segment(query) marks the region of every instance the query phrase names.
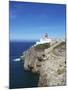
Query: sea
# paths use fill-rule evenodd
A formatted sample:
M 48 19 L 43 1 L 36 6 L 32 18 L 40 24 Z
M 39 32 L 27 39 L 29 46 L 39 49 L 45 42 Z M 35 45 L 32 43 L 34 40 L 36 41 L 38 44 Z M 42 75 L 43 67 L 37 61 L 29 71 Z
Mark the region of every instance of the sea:
M 10 50 L 9 48 L 10 52 L 9 50 L 10 54 L 9 69 L 10 67 L 9 72 L 9 88 L 11 89 L 22 88 L 26 88 L 37 87 L 38 86 L 39 74 L 30 72 L 31 71 L 25 71 L 24 69 L 24 65 L 23 67 L 24 63 L 24 59 L 22 63 L 20 60 L 20 57 L 24 51 L 25 51 L 33 45 L 36 43 L 33 41 L 10 41 Z

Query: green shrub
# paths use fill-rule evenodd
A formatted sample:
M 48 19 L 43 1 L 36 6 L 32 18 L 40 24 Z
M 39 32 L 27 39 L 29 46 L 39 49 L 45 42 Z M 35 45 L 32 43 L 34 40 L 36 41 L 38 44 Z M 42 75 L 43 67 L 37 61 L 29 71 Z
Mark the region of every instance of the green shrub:
M 42 50 L 46 49 L 50 47 L 50 43 L 46 43 L 44 44 L 40 44 L 35 47 L 35 49 L 37 49 L 38 51 L 38 49 Z

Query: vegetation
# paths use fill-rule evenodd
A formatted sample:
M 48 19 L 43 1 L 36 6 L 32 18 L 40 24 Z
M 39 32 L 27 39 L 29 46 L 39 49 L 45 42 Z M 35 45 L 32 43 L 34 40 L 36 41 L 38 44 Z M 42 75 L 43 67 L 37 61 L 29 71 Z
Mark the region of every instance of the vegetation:
M 64 73 L 64 69 L 58 69 L 57 72 L 59 75 L 63 73 Z
M 46 43 L 44 44 L 40 44 L 35 47 L 36 50 L 42 50 L 46 49 L 50 47 L 50 43 Z
M 66 47 L 66 42 L 62 41 L 64 42 L 60 42 L 62 43 L 60 44 L 54 48 L 54 49 L 65 45 Z

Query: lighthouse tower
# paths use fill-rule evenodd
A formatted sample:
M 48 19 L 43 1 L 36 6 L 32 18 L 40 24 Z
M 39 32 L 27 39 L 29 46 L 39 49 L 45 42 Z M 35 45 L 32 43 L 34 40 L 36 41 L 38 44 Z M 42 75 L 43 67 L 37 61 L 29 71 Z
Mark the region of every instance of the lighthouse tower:
M 45 33 L 45 38 L 48 38 L 48 33 Z

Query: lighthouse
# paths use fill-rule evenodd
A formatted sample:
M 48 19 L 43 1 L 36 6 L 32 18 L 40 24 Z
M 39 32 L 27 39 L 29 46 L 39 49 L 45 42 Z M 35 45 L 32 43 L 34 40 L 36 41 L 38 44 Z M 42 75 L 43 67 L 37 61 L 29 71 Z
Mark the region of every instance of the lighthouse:
M 48 33 L 45 33 L 45 38 L 48 38 Z
M 39 42 L 36 42 L 36 45 L 41 44 L 51 43 L 51 39 L 49 38 L 48 37 L 48 33 L 44 33 L 46 34 L 42 37 L 41 38 Z

